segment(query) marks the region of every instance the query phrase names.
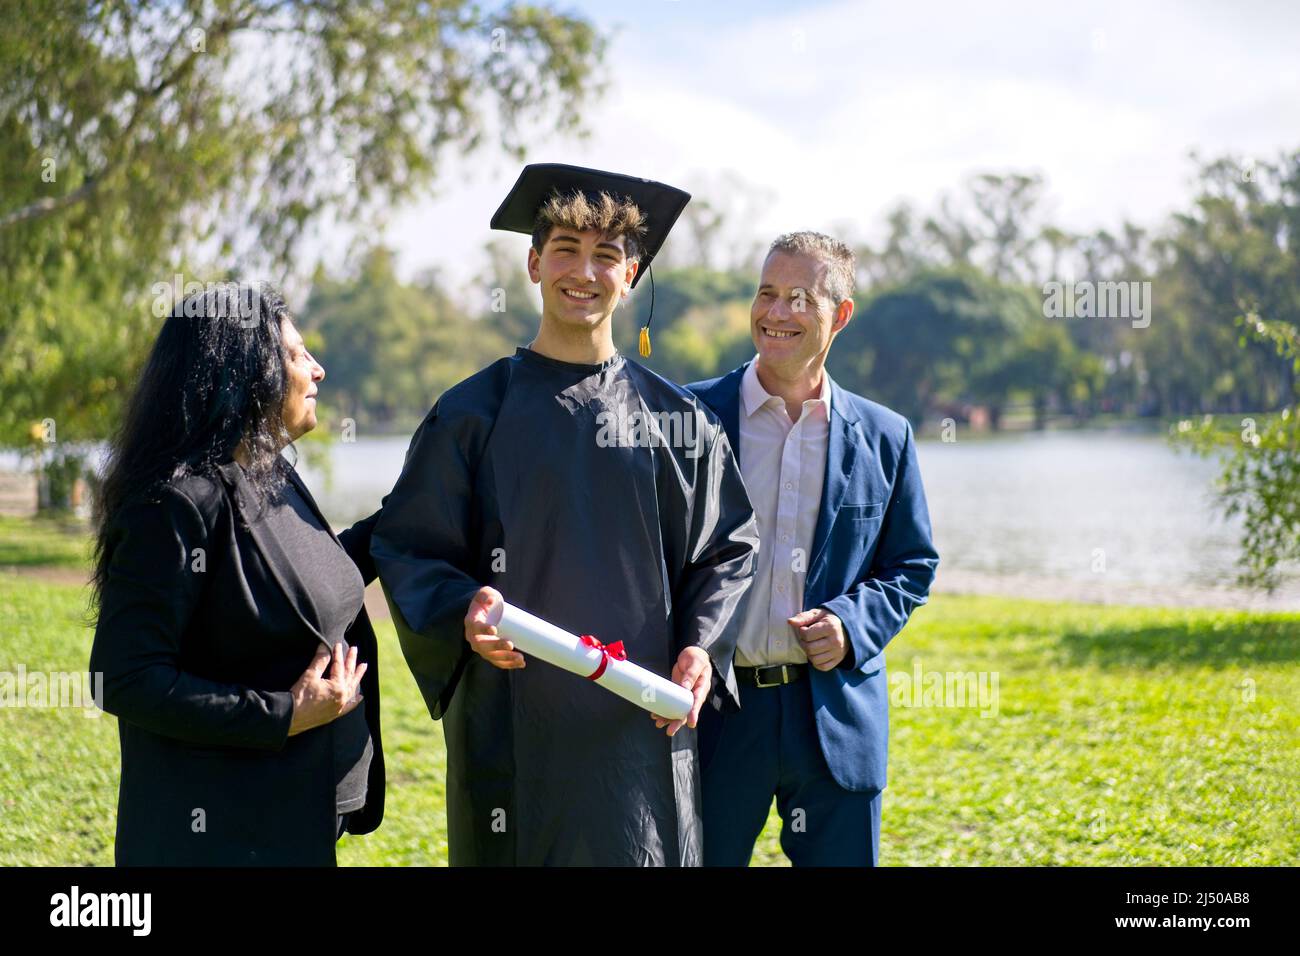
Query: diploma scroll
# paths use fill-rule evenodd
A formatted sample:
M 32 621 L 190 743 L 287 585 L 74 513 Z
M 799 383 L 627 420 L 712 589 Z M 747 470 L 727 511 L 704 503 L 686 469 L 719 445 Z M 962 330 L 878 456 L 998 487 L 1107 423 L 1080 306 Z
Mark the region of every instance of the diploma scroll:
M 487 623 L 497 627 L 498 635 L 512 642 L 517 649 L 573 673 L 593 679 L 599 685 L 651 713 L 674 720 L 685 718 L 693 705 L 694 699 L 691 691 L 621 657 L 621 644 L 602 647 L 599 642 L 587 636 L 579 637 L 504 601 L 488 613 Z

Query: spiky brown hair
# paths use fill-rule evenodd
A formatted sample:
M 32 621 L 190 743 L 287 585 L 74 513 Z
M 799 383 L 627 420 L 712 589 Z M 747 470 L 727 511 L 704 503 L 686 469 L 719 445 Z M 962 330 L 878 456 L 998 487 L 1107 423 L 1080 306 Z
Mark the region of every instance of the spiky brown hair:
M 593 199 L 579 189 L 562 196 L 557 190 L 543 203 L 537 214 L 532 235 L 532 247 L 540 253 L 553 228 L 558 226 L 580 232 L 595 229 L 608 238 L 623 236 L 626 257 L 630 260 L 639 260 L 642 252 L 641 240 L 646 231 L 646 217 L 639 207 L 630 201 L 602 191 Z

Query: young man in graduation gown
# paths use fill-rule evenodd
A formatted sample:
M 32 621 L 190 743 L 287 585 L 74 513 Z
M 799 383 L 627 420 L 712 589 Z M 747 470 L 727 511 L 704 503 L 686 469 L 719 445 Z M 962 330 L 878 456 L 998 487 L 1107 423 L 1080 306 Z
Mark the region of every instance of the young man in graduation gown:
M 692 395 L 614 350 L 610 316 L 644 271 L 690 196 L 658 183 L 574 167 L 529 165 L 491 222 L 493 227 L 532 234 L 527 267 L 543 298 L 541 327 L 534 341 L 446 391 L 420 425 L 372 538 L 372 550 L 408 662 L 434 719 L 442 718 L 447 746 L 447 809 L 451 865 L 699 865 L 702 861 L 701 802 L 695 726 L 702 704 L 735 708 L 733 619 L 752 575 L 757 529 L 736 461 L 719 420 Z M 569 631 L 623 644 L 627 659 L 693 690 L 695 705 L 685 721 L 659 719 L 582 677 L 521 654 L 484 622 L 489 608 L 503 599 Z

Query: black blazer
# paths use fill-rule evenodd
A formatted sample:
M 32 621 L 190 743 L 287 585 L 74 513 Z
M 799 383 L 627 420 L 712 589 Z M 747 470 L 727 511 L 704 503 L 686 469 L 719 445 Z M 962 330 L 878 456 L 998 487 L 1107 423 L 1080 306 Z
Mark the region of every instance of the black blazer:
M 263 523 L 245 524 L 256 507 L 240 467 L 229 461 L 215 477 L 191 477 L 169 483 L 150 499 L 124 507 L 113 522 L 108 539 L 110 564 L 90 661 L 90 671 L 103 673 L 103 709 L 119 718 L 121 770 L 115 856 L 118 865 L 335 865 L 336 824 L 332 724 L 288 737 L 293 706 L 290 691 L 323 640 L 294 602 L 299 576 L 312 573 L 283 549 Z M 349 817 L 348 832 L 373 832 L 382 820 L 385 786 L 376 639 L 364 607 L 344 634 L 369 667 L 362 681 L 363 706 L 373 744 L 366 805 Z M 337 536 L 368 584 L 376 576 L 368 542 L 378 513 Z M 289 476 L 325 526 L 329 527 L 295 471 Z

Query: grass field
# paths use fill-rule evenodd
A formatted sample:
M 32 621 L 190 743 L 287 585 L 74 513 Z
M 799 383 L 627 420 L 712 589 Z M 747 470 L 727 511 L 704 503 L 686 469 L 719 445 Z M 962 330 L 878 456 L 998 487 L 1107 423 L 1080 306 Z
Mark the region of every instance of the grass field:
M 1300 615 L 1253 615 L 1238 612 L 1085 606 L 1008 599 L 938 595 L 888 649 L 892 689 L 889 785 L 883 797 L 882 865 L 1130 864 L 1233 865 L 1300 863 L 1296 810 L 1300 789 Z M 1 708 L 0 713 L 0 865 L 111 864 L 118 763 L 115 719 L 71 709 Z M 345 836 L 338 851 L 341 865 L 441 865 L 447 858 L 443 784 L 445 759 L 441 730 L 427 715 L 388 621 L 378 622 L 389 787 L 385 823 L 368 837 Z M 84 670 L 92 633 L 84 624 L 85 592 L 64 575 L 32 574 L 32 567 L 82 568 L 85 540 L 58 527 L 11 520 L 0 523 L 0 606 L 0 672 Z M 918 701 L 906 686 L 918 669 L 924 674 L 964 671 L 996 676 L 996 708 Z M 754 864 L 784 865 L 773 815 L 755 853 Z
M 63 567 L 78 568 L 86 564 L 89 558 L 90 540 L 86 535 L 84 525 L 72 519 L 49 518 L 29 519 L 0 515 L 0 569 L 20 567 Z

